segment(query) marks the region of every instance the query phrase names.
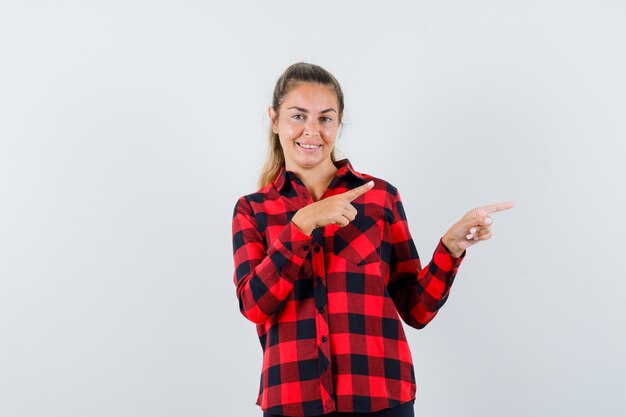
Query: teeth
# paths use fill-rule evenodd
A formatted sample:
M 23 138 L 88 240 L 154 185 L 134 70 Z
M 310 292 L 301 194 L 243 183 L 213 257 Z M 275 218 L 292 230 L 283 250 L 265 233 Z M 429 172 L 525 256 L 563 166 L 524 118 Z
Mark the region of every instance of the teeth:
M 304 144 L 298 143 L 298 145 L 306 149 L 312 149 L 320 147 L 322 145 L 314 145 Z

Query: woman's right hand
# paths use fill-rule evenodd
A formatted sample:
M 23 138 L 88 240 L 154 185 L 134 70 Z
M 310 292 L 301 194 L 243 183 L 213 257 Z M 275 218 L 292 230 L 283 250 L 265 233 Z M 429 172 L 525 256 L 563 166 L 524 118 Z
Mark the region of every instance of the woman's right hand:
M 368 183 L 343 193 L 323 199 L 308 205 L 297 211 L 292 218 L 292 222 L 304 233 L 310 236 L 315 228 L 322 227 L 332 224 L 336 224 L 342 227 L 347 225 L 355 218 L 357 211 L 351 203 L 355 199 L 371 189 L 374 184 L 373 180 Z

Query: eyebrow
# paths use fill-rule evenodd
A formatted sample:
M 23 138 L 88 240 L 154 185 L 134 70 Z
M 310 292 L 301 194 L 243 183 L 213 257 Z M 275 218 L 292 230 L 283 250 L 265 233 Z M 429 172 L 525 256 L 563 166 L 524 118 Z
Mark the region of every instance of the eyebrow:
M 304 113 L 308 113 L 309 112 L 307 109 L 295 106 L 291 106 L 293 107 L 289 107 L 288 110 L 291 109 L 295 109 Z M 328 108 L 320 112 L 322 114 L 332 111 L 337 112 L 336 110 L 332 108 Z

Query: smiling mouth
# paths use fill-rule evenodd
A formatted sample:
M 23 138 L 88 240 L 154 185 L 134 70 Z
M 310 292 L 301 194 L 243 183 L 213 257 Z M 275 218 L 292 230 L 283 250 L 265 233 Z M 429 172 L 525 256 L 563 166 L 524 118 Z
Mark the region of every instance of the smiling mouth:
M 305 144 L 297 142 L 296 142 L 298 145 L 304 149 L 314 149 L 318 148 L 322 146 L 321 144 Z

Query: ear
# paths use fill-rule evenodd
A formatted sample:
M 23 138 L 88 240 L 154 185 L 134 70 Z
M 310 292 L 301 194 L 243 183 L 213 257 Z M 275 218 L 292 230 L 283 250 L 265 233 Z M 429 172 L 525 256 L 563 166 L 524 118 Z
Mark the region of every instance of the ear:
M 270 123 L 273 133 L 278 133 L 278 116 L 273 107 L 269 105 L 268 110 L 268 114 L 270 121 Z

